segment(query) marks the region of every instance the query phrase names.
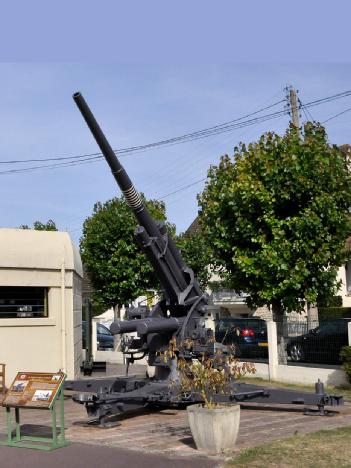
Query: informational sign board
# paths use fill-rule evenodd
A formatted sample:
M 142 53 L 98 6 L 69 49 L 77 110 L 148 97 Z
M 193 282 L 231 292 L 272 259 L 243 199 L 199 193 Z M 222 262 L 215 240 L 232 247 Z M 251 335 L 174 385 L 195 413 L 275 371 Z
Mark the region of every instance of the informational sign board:
M 19 407 L 38 408 L 49 409 L 54 401 L 57 394 L 64 380 L 65 376 L 62 372 L 52 373 L 19 372 L 9 389 L 2 403 L 3 406 L 12 407 Z

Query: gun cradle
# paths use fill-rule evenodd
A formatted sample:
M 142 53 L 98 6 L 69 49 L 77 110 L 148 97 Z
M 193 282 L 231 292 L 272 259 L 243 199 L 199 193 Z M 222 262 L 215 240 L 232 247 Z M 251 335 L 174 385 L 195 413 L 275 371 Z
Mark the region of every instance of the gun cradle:
M 156 408 L 174 407 L 183 408 L 190 404 L 203 402 L 201 395 L 194 393 L 182 394 L 177 382 L 156 381 L 148 378 L 128 377 L 116 377 L 118 378 L 103 381 L 99 379 L 86 381 L 66 381 L 65 390 L 73 390 L 83 392 L 72 396 L 75 402 L 85 405 L 88 415 L 97 418 L 101 427 L 110 427 L 110 419 L 119 414 L 142 409 L 147 407 Z M 326 410 L 324 406 L 338 406 L 343 404 L 343 397 L 324 393 L 315 393 L 275 388 L 265 388 L 260 386 L 237 382 L 232 385 L 229 393 L 214 396 L 214 401 L 220 403 L 238 403 L 243 406 L 252 401 L 256 403 L 264 403 L 265 405 L 288 404 L 302 406 L 317 406 L 318 410 L 305 409 L 305 414 L 314 414 L 320 416 L 330 416 L 336 414 L 334 411 Z

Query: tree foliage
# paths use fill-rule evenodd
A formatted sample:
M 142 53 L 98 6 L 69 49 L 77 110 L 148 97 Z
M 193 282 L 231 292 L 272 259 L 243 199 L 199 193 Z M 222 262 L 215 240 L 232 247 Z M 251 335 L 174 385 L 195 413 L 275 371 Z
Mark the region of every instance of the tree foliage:
M 264 134 L 258 141 L 247 146 L 243 144 L 235 148 L 233 159 L 227 156 L 222 157 L 219 166 L 210 169 L 204 191 L 199 197 L 201 226 L 213 251 L 214 263 L 222 268 L 223 274 L 235 289 L 248 292 L 250 296 L 248 303 L 252 307 L 266 305 L 271 306 L 275 315 L 280 314 L 284 311 L 302 310 L 306 302 L 314 303 L 318 300 L 325 300 L 334 295 L 338 287 L 336 280 L 337 269 L 349 258 L 349 253 L 345 247 L 345 241 L 350 232 L 351 180 L 347 159 L 336 146 L 329 145 L 324 128 L 319 124 L 306 123 L 302 137 L 296 128 L 291 127 L 283 137 L 273 133 Z
M 195 276 L 199 283 L 202 289 L 205 289 L 210 279 L 211 275 L 209 268 L 211 261 L 210 251 L 201 230 L 194 230 L 196 231 L 179 234 L 176 239 L 176 243 L 181 252 L 183 258 L 185 262 L 194 272 Z
M 33 224 L 33 228 L 31 228 L 27 225 L 22 225 L 21 224 L 20 229 L 31 229 L 43 231 L 56 231 L 58 230 L 55 223 L 52 219 L 50 219 L 45 223 L 44 223 L 40 221 L 35 221 Z
M 151 265 L 144 254 L 136 243 L 134 237 L 134 231 L 137 225 L 133 214 L 123 198 L 115 198 L 104 203 L 95 203 L 92 215 L 85 220 L 83 226 L 83 235 L 80 241 L 80 249 L 83 262 L 88 271 L 94 290 L 94 300 L 106 308 L 119 306 L 129 303 L 150 289 L 159 289 L 159 283 L 153 272 Z M 145 202 L 154 219 L 166 221 L 165 206 L 162 201 L 150 200 Z M 173 225 L 168 225 L 169 230 L 174 231 Z

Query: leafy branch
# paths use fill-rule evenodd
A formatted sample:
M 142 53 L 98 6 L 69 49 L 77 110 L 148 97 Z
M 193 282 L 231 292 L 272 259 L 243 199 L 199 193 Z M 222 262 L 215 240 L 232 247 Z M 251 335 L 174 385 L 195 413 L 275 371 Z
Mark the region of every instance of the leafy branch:
M 168 348 L 162 353 L 165 363 L 173 359 L 177 359 L 177 366 L 179 377 L 180 388 L 182 393 L 195 393 L 199 394 L 204 402 L 205 407 L 210 409 L 218 406 L 214 401 L 215 395 L 230 393 L 230 388 L 231 384 L 235 379 L 239 379 L 245 375 L 256 372 L 254 365 L 246 362 L 242 363 L 235 357 L 234 349 L 230 347 L 226 348 L 227 353 L 221 348 L 217 348 L 214 354 L 204 352 L 199 359 L 192 359 L 186 358 L 194 343 L 190 340 L 185 341 L 179 345 L 174 337 L 170 342 Z

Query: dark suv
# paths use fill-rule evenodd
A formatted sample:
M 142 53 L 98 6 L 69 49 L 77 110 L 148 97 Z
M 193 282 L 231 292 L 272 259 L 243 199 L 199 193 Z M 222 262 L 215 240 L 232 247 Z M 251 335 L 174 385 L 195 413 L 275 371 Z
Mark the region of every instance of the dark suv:
M 114 350 L 114 336 L 108 328 L 101 324 L 97 322 L 97 350 Z M 86 347 L 86 341 L 85 337 L 86 329 L 86 323 L 84 320 L 82 323 L 82 348 L 85 349 Z
M 340 362 L 340 352 L 342 347 L 348 345 L 348 324 L 351 320 L 351 318 L 343 318 L 327 321 L 316 328 L 303 335 L 290 338 L 287 344 L 287 352 L 291 359 L 296 362 L 301 361 L 332 363 L 336 363 Z
M 232 317 L 228 318 L 216 319 L 216 329 L 215 333 L 216 341 L 228 345 L 234 345 L 236 354 L 239 357 L 253 357 L 257 356 L 262 357 L 267 357 L 268 353 L 267 327 L 266 323 L 263 319 L 255 318 L 237 318 Z

